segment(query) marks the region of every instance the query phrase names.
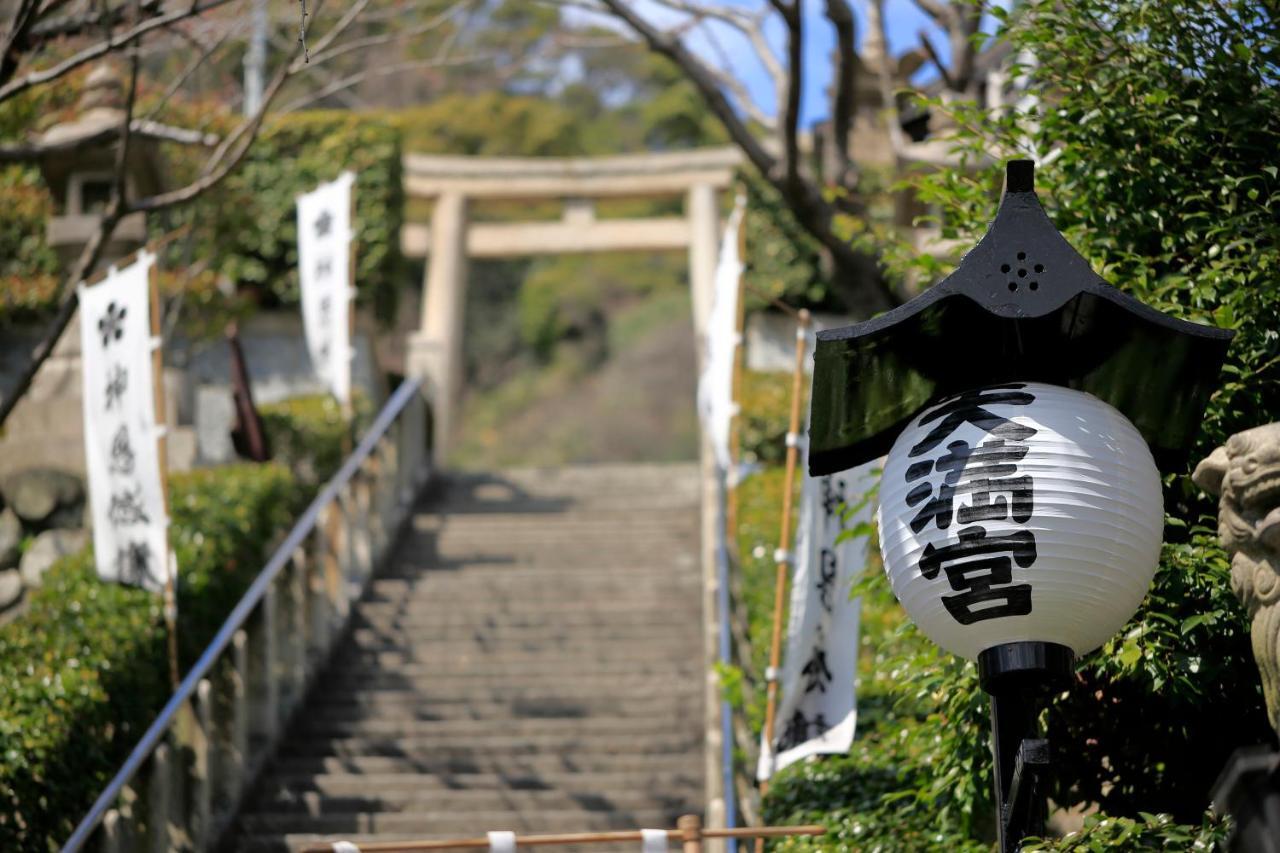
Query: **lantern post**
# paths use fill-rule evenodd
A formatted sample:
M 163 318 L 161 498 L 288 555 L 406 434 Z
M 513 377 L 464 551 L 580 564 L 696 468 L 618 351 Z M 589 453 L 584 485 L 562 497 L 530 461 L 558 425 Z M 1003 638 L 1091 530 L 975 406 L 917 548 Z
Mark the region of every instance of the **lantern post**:
M 999 850 L 1017 851 L 1025 837 L 1043 833 L 1051 756 L 1049 744 L 1037 734 L 1037 720 L 1049 697 L 1069 688 L 1077 658 L 1101 646 L 1137 611 L 1158 563 L 1163 521 L 1160 469 L 1182 472 L 1233 333 L 1168 317 L 1105 283 L 1052 225 L 1035 194 L 1032 161 L 1009 161 L 1002 201 L 989 231 L 950 276 L 902 306 L 858 325 L 819 333 L 814 365 L 809 461 L 811 475 L 829 474 L 886 456 L 881 487 L 880 542 L 890 583 L 908 615 L 927 636 L 954 654 L 976 661 L 981 685 L 990 696 Z

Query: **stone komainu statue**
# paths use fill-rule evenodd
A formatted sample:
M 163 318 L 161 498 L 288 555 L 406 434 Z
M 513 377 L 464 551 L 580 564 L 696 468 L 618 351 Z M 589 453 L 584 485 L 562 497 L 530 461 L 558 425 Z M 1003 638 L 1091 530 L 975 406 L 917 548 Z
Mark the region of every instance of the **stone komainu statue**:
M 1224 546 L 1232 556 L 1231 580 L 1234 593 L 1245 605 L 1251 620 L 1252 649 L 1260 672 L 1271 726 L 1280 733 L 1280 423 L 1273 423 L 1236 434 L 1198 465 L 1192 477 L 1197 486 L 1220 496 L 1219 535 Z

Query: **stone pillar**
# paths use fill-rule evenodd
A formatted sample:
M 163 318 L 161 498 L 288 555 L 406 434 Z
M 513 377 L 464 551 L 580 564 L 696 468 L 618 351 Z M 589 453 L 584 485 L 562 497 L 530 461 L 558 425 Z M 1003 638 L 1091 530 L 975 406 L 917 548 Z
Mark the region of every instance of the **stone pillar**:
M 424 283 L 420 329 L 410 340 L 408 365 L 410 374 L 425 378 L 432 406 L 434 421 L 434 461 L 440 462 L 447 448 L 447 440 L 454 425 L 454 409 L 461 383 L 463 326 L 467 279 L 467 198 L 459 193 L 447 192 L 437 199 L 431 225 L 431 248 Z
M 699 358 L 701 358 L 701 342 L 713 301 L 715 272 L 718 259 L 719 229 L 719 216 L 715 186 L 707 184 L 700 184 L 692 187 L 688 192 L 686 200 L 686 217 L 690 226 L 689 276 L 695 333 L 699 344 Z

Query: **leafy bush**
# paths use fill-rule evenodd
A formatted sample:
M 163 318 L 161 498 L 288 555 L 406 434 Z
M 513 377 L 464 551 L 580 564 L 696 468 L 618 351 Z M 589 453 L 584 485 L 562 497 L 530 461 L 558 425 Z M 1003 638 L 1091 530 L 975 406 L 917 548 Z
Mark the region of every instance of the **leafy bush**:
M 46 573 L 43 587 L 32 596 L 28 612 L 0 630 L 0 739 L 8 746 L 0 761 L 0 843 L 7 850 L 46 850 L 65 837 L 116 769 L 169 695 L 165 632 L 159 598 L 142 590 L 99 582 L 89 551 L 62 561 Z M 179 587 L 180 643 L 184 667 L 197 656 L 264 561 L 273 538 L 287 524 L 303 498 L 284 467 L 245 465 L 173 476 L 171 536 L 181 571 Z
M 199 240 L 193 256 L 213 259 L 213 267 L 239 285 L 256 288 L 268 302 L 293 304 L 298 298 L 295 197 L 346 170 L 356 171 L 355 198 L 356 283 L 362 300 L 374 305 L 380 316 L 390 317 L 394 310 L 396 294 L 404 273 L 398 240 L 404 212 L 400 135 L 391 122 L 364 114 L 345 112 L 296 113 L 271 120 L 236 171 L 217 189 L 200 198 L 181 214 L 197 224 Z
M 51 567 L 21 618 L 0 628 L 0 764 L 0 849 L 45 852 L 67 837 L 170 695 L 165 631 L 159 597 L 138 589 L 98 581 L 89 549 Z M 193 663 L 266 560 L 275 541 L 288 528 L 314 492 L 314 484 L 301 481 L 283 465 L 272 463 L 197 470 L 171 476 L 171 540 L 181 570 L 178 589 L 180 661 L 184 669 Z M 298 454 L 313 453 L 316 474 L 332 470 L 340 458 L 343 431 L 325 405 L 315 398 L 268 407 L 268 430 L 277 442 L 286 436 Z
M 350 427 L 344 419 L 340 406 L 332 396 L 326 394 L 296 397 L 260 407 L 264 430 L 274 460 L 288 467 L 300 483 L 313 488 L 325 482 L 336 473 L 350 447 L 348 443 L 359 431 L 359 424 L 367 418 L 369 407 L 365 398 L 357 395 L 354 401 L 356 424 Z
M 0 318 L 13 319 L 49 302 L 56 282 L 57 257 L 45 241 L 46 221 L 52 211 L 52 200 L 35 169 L 21 166 L 8 166 L 0 170 L 0 192 L 6 201 L 4 214 L 0 219 Z
M 1280 24 L 1274 11 L 1250 2 L 1135 0 L 1035 0 L 1006 15 L 1000 36 L 1037 56 L 1029 89 L 1050 94 L 1034 123 L 1019 115 L 997 116 L 971 106 L 936 103 L 931 108 L 957 113 L 955 147 L 966 167 L 912 177 L 905 187 L 942 215 L 943 238 L 977 241 L 994 211 L 1004 158 L 1051 151 L 1036 180 L 1050 216 L 1077 248 L 1109 281 L 1160 311 L 1237 330 L 1222 385 L 1210 403 L 1192 458 L 1199 459 L 1233 432 L 1273 420 L 1280 409 L 1280 282 L 1280 186 L 1273 154 L 1280 144 Z M 1270 741 L 1245 614 L 1230 592 L 1228 560 L 1216 541 L 1213 500 L 1199 494 L 1183 471 L 1166 472 L 1166 535 L 1159 570 L 1143 607 L 1117 637 L 1079 664 L 1076 683 L 1045 714 L 1055 749 L 1055 803 L 1101 805 L 1082 831 L 1038 849 L 1208 849 L 1225 831 L 1222 823 L 1205 817 L 1209 786 L 1235 746 Z M 868 618 L 863 631 L 876 665 L 860 686 L 859 742 L 848 757 L 792 768 L 775 782 L 766 806 L 769 818 L 816 817 L 828 823 L 836 839 L 864 849 L 957 849 L 991 839 L 991 772 L 985 704 L 972 669 L 912 640 L 913 630 L 904 626 L 880 637 Z M 935 281 L 948 270 L 950 260 L 915 256 L 906 239 L 883 254 L 893 276 Z M 884 229 L 851 222 L 846 231 L 871 245 L 894 236 Z M 900 842 L 918 829 L 918 845 Z M 891 679 L 880 693 L 879 672 Z M 864 613 L 877 612 L 870 595 Z
M 772 465 L 780 464 L 784 461 L 786 452 L 785 438 L 789 423 L 789 415 L 793 376 L 784 372 L 767 372 L 743 371 L 741 384 L 738 391 L 738 398 L 741 409 L 740 438 L 743 461 Z

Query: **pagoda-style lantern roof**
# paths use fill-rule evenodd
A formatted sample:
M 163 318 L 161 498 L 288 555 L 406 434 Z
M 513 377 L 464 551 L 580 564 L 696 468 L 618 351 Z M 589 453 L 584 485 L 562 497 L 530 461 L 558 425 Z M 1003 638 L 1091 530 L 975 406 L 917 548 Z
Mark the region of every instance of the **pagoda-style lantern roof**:
M 1117 290 L 1101 278 L 1053 226 L 1034 191 L 1034 166 L 1029 160 L 1008 163 L 1005 192 L 991 228 L 950 276 L 902 306 L 863 323 L 819 333 L 815 354 L 809 458 L 810 473 L 821 476 L 885 455 L 907 423 L 932 399 L 973 388 L 1009 381 L 1039 381 L 1086 391 L 1116 408 L 1137 426 L 1163 470 L 1181 470 L 1215 385 L 1233 332 L 1170 317 Z

